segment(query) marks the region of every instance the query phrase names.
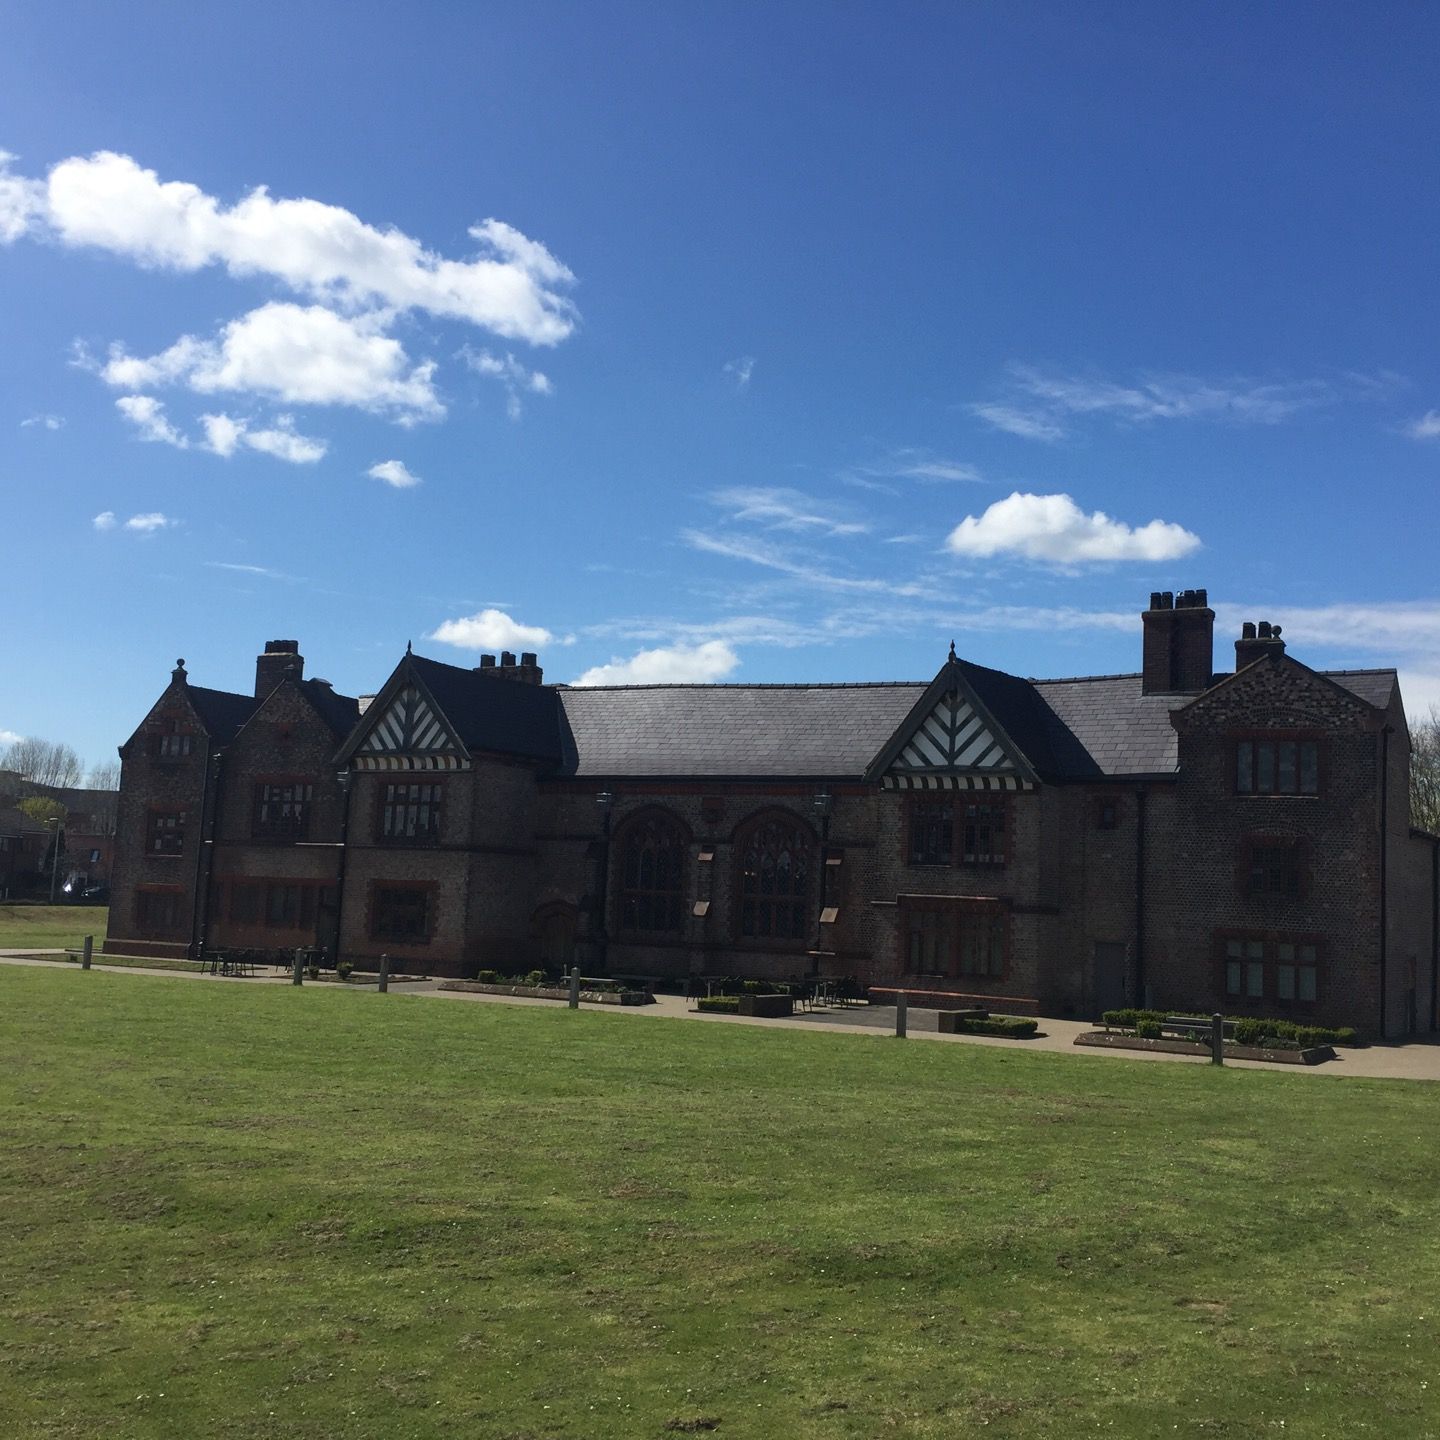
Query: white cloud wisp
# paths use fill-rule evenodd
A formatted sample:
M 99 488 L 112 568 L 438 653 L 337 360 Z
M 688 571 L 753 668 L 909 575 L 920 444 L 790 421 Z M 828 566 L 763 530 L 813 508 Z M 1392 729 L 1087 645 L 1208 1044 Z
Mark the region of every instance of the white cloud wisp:
M 414 474 L 399 460 L 392 459 L 373 464 L 366 473 L 370 477 L 376 479 L 395 489 L 403 489 L 412 488 L 422 483 L 420 478 Z

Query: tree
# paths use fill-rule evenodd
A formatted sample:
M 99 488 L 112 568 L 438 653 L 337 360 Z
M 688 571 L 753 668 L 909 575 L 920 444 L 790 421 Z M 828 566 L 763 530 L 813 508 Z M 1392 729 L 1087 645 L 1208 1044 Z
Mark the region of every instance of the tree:
M 25 815 L 41 824 L 48 824 L 53 820 L 63 825 L 67 815 L 66 807 L 58 801 L 47 797 L 34 796 L 21 799 L 16 807 Z
M 87 777 L 84 788 L 96 790 L 118 791 L 120 783 L 120 766 L 118 761 L 111 761 L 91 767 Z
M 1410 824 L 1440 835 L 1440 707 L 1432 706 L 1427 716 L 1410 716 L 1411 742 L 1410 787 Z
M 70 746 L 30 736 L 14 742 L 0 756 L 0 768 L 18 773 L 23 779 L 38 785 L 71 788 L 79 785 L 85 769 L 79 757 Z

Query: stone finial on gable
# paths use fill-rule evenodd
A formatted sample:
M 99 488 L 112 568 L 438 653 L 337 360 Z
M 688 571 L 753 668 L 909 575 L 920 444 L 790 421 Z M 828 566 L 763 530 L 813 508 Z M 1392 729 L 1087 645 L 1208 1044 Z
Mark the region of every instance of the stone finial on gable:
M 188 675 L 185 666 L 185 661 L 183 657 L 176 660 L 176 667 L 172 672 L 172 683 L 182 684 L 183 685 L 188 683 Z

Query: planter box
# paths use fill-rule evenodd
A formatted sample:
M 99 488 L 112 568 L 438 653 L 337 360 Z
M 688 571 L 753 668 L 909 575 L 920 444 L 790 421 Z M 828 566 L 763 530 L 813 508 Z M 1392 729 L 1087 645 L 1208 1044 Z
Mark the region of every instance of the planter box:
M 1150 1039 L 1112 1032 L 1099 1031 L 1082 1034 L 1075 1038 L 1076 1045 L 1115 1049 L 1146 1050 L 1211 1058 L 1210 1044 L 1172 1039 Z M 1222 1053 L 1225 1060 L 1248 1060 L 1287 1064 L 1313 1065 L 1336 1058 L 1334 1049 L 1329 1045 L 1300 1050 L 1280 1050 L 1226 1043 Z
M 437 986 L 440 990 L 545 999 L 568 1002 L 569 995 L 568 987 L 538 987 L 492 984 L 473 981 L 448 981 Z M 637 990 L 609 991 L 581 990 L 579 999 L 587 1003 L 632 1006 L 656 1003 L 651 992 Z
M 771 1018 L 787 1017 L 793 1015 L 793 1000 L 791 996 L 787 994 L 744 994 L 739 997 L 738 1015 Z
M 938 1012 L 937 1021 L 939 1033 L 948 1034 L 966 1033 L 960 1025 L 961 1021 L 967 1019 L 983 1020 L 989 1018 L 989 1012 L 982 1008 L 967 1008 L 969 1009 L 946 1010 Z

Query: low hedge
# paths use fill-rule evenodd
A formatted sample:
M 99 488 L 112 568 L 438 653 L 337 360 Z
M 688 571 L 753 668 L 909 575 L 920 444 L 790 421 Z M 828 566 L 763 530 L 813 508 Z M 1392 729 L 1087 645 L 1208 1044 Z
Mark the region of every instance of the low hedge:
M 1038 1032 L 1038 1020 L 1006 1016 L 991 1016 L 985 1019 L 957 1016 L 955 1022 L 955 1033 L 1000 1036 L 1012 1038 L 1031 1038 Z
M 737 1014 L 739 1007 L 739 996 L 729 995 L 716 995 L 696 999 L 697 1009 L 704 1012 Z
M 1290 1020 L 1249 1017 L 1225 1017 L 1227 1024 L 1233 1027 L 1229 1037 L 1238 1044 L 1263 1048 L 1269 1042 L 1285 1042 L 1301 1049 L 1325 1045 L 1356 1046 L 1360 1041 L 1355 1027 L 1330 1027 L 1304 1024 Z M 1133 1029 L 1140 1038 L 1159 1038 L 1163 1021 L 1171 1016 L 1204 1021 L 1212 1017 L 1188 1012 L 1125 1008 L 1103 1012 L 1102 1021 L 1108 1028 Z

